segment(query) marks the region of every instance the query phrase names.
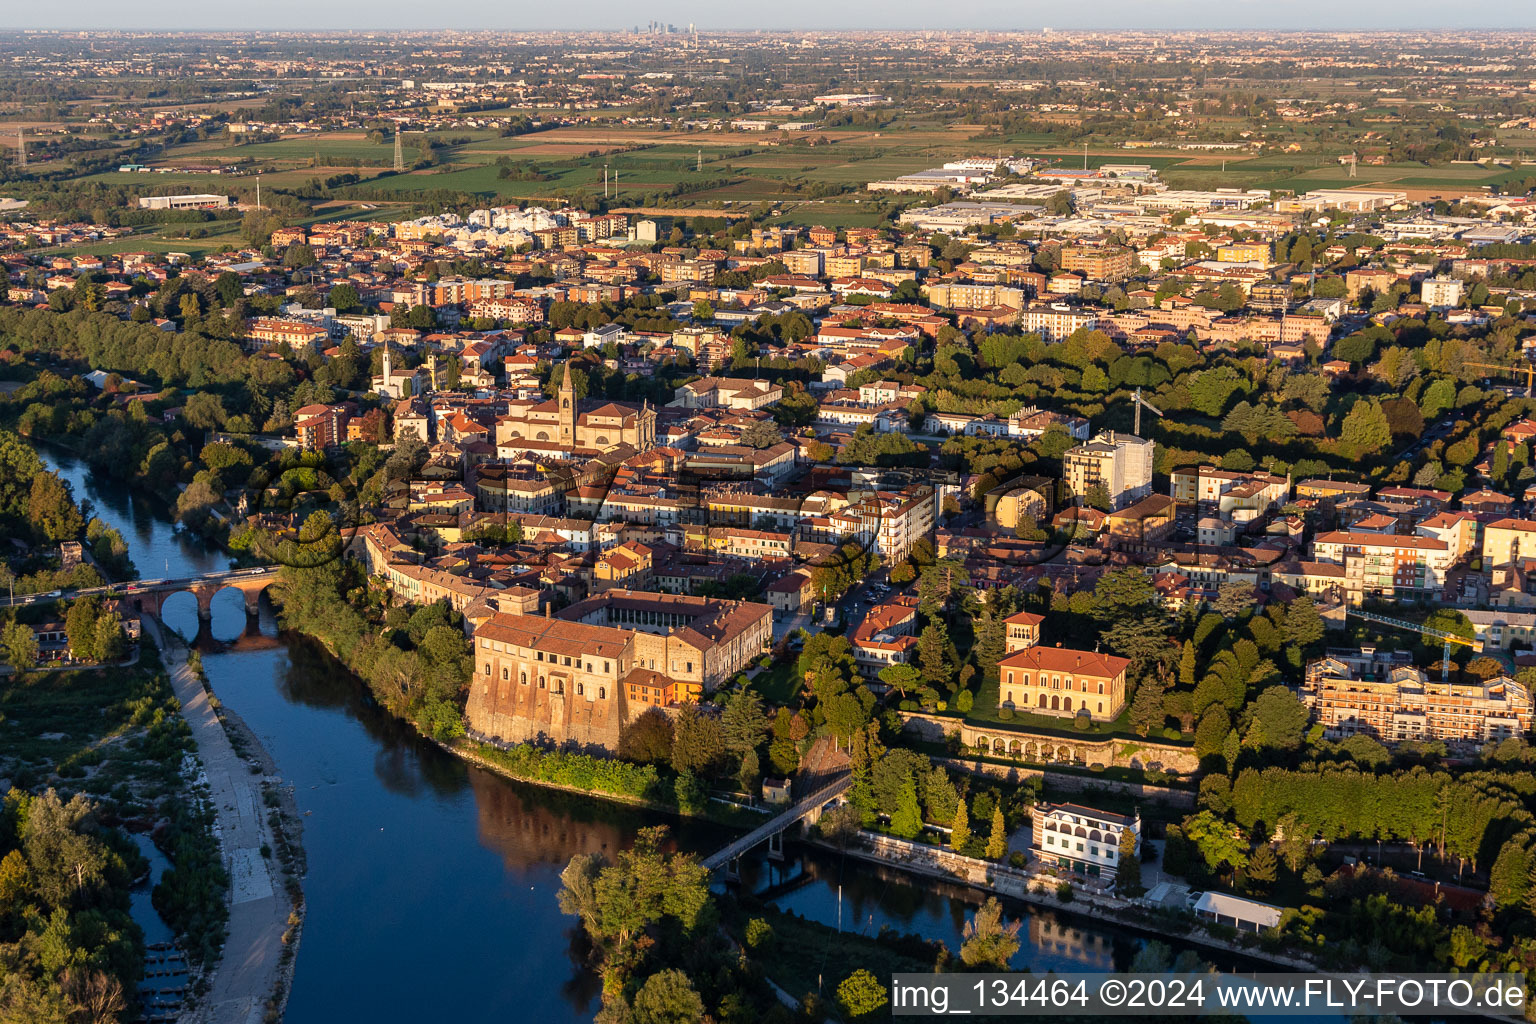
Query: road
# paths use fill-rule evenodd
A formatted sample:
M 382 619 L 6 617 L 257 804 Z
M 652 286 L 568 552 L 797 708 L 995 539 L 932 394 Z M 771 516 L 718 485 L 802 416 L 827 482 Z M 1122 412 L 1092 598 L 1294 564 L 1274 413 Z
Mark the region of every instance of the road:
M 182 1024 L 260 1024 L 278 980 L 290 904 L 274 860 L 261 854 L 262 847 L 276 848 L 265 814 L 261 779 L 234 750 L 205 689 L 186 662 L 186 649 L 179 643 L 169 644 L 158 624 L 146 616 L 144 626 L 160 648 L 185 720 L 191 730 L 209 787 L 209 797 L 216 814 L 215 828 L 230 881 L 228 933 L 221 958 L 208 979 L 209 989 Z
M 0 597 L 0 607 L 23 607 L 41 603 L 73 599 L 95 595 L 126 596 L 148 590 L 172 589 L 210 583 L 227 582 L 245 577 L 269 574 L 276 572 L 276 567 L 269 566 L 222 571 L 189 577 L 131 581 L 124 584 L 112 584 L 96 587 Z

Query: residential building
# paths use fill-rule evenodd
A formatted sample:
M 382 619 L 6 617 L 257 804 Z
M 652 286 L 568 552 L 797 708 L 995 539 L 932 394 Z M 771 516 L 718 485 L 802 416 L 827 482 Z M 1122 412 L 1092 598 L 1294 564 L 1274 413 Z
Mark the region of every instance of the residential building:
M 1071 803 L 1042 803 L 1036 805 L 1032 814 L 1032 845 L 1035 856 L 1047 867 L 1067 868 L 1077 873 L 1112 881 L 1118 872 L 1122 834 L 1128 830 L 1134 838 L 1134 850 L 1140 852 L 1141 822 L 1139 814 L 1127 815 Z
M 1059 264 L 1062 271 L 1083 273 L 1089 280 L 1112 282 L 1122 281 L 1131 275 L 1136 266 L 1135 254 L 1127 248 L 1107 246 L 1069 245 L 1061 247 Z
M 1330 740 L 1363 733 L 1387 744 L 1408 740 L 1436 740 L 1452 743 L 1479 745 L 1525 734 L 1533 727 L 1533 708 L 1530 690 L 1522 683 L 1505 676 L 1470 683 L 1436 682 L 1421 670 L 1366 649 L 1356 653 L 1334 652 L 1307 665 L 1301 696 Z
M 1483 529 L 1482 556 L 1483 568 L 1489 570 L 1511 566 L 1536 556 L 1536 521 L 1510 518 L 1502 518 L 1485 525 Z
M 901 594 L 881 603 L 873 605 L 853 633 L 852 644 L 856 664 L 860 673 L 867 677 L 877 677 L 880 671 L 892 665 L 911 663 L 917 645 L 916 630 L 918 599 L 913 595 Z
M 1421 301 L 1431 309 L 1448 309 L 1460 305 L 1463 295 L 1463 284 L 1461 280 L 1450 277 L 1437 277 L 1424 280 L 1421 286 Z
M 308 451 L 321 451 L 341 445 L 347 439 L 347 427 L 352 411 L 346 404 L 332 405 L 314 404 L 299 408 L 295 413 L 295 430 L 300 446 Z
M 1001 705 L 1038 715 L 1071 719 L 1081 714 L 1100 722 L 1112 721 L 1120 714 L 1125 700 L 1126 671 L 1130 663 L 1128 659 L 1102 653 L 1035 645 L 1010 654 L 999 662 Z
M 1036 333 L 1047 343 L 1062 341 L 1080 329 L 1092 330 L 1099 323 L 1097 314 L 1064 304 L 1028 306 L 1019 313 L 1017 323 L 1022 333 Z
M 1129 434 L 1107 431 L 1101 433 L 1088 442 L 1068 450 L 1063 458 L 1063 472 L 1070 494 L 1079 499 L 1084 499 L 1097 484 L 1106 488 L 1111 509 L 1121 509 L 1151 494 L 1155 442 Z
M 1337 531 L 1320 534 L 1313 540 L 1313 557 L 1317 561 L 1344 565 L 1349 582 L 1345 590 L 1357 590 L 1364 595 L 1388 597 L 1439 592 L 1443 589 L 1446 571 L 1453 563 L 1450 547 L 1445 541 L 1429 537 Z

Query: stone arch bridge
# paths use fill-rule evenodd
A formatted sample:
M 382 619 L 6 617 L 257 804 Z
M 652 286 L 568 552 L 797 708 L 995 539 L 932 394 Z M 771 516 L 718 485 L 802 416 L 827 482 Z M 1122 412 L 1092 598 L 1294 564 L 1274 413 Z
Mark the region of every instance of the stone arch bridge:
M 134 582 L 112 590 L 127 606 L 160 620 L 165 602 L 174 595 L 185 592 L 193 595 L 197 602 L 197 613 L 200 621 L 209 621 L 212 617 L 211 605 L 215 595 L 227 589 L 236 589 L 243 595 L 247 615 L 257 614 L 259 597 L 277 578 L 279 569 L 275 566 L 219 571 L 193 577 Z

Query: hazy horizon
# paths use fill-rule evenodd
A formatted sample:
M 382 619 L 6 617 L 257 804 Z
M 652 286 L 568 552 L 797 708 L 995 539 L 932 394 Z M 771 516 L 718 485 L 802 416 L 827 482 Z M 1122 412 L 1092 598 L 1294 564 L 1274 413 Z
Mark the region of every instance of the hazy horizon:
M 1056 4 L 989 1 L 939 12 L 916 3 L 883 4 L 865 0 L 829 4 L 800 0 L 785 0 L 765 10 L 693 0 L 644 7 L 602 0 L 572 8 L 526 5 L 507 6 L 481 0 L 456 5 L 451 12 L 398 0 L 344 0 L 318 5 L 297 0 L 275 0 L 259 5 L 164 4 L 151 8 L 129 8 L 102 0 L 83 0 L 71 7 L 71 25 L 59 25 L 57 8 L 32 4 L 13 12 L 7 30 L 108 31 L 486 31 L 623 31 L 651 21 L 668 22 L 683 30 L 691 22 L 701 31 L 811 31 L 822 30 L 1037 31 L 1046 26 L 1060 30 L 1217 31 L 1443 31 L 1518 30 L 1536 28 L 1536 9 L 1476 12 L 1477 23 L 1466 25 L 1465 10 L 1423 0 L 1360 0 L 1344 9 L 1323 0 L 1302 0 L 1282 7 L 1251 0 L 1168 0 L 1158 5 L 1112 0 L 1090 10 L 1065 11 Z

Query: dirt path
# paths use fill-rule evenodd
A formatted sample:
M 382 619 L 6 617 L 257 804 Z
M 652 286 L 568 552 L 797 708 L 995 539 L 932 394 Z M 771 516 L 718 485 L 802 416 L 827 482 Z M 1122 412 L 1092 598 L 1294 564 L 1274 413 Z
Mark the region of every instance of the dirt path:
M 228 934 L 221 959 L 208 979 L 209 991 L 184 1018 L 184 1024 L 260 1024 L 280 976 L 284 934 L 290 907 L 276 860 L 262 855 L 262 847 L 275 848 L 264 806 L 261 787 L 262 780 L 235 751 L 209 699 L 208 693 L 186 662 L 186 650 L 178 643 L 167 644 L 161 630 L 146 616 L 144 623 L 162 650 L 173 688 L 196 742 L 216 814 L 215 830 L 230 879 Z

